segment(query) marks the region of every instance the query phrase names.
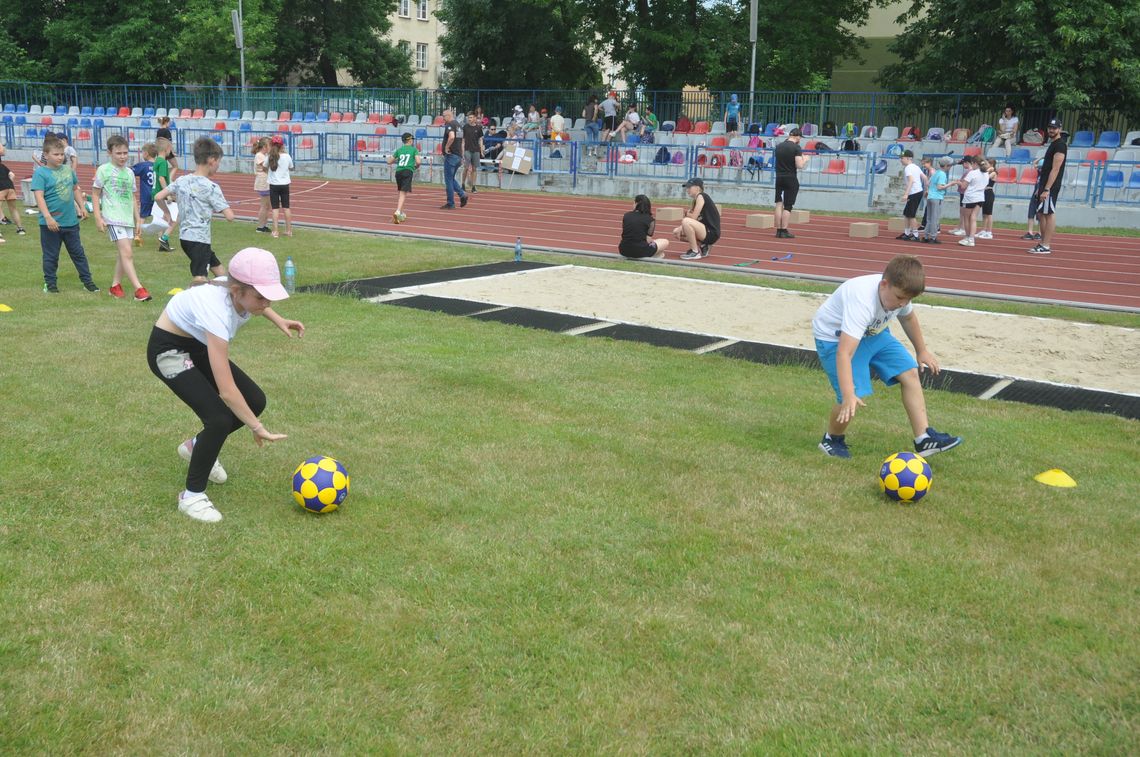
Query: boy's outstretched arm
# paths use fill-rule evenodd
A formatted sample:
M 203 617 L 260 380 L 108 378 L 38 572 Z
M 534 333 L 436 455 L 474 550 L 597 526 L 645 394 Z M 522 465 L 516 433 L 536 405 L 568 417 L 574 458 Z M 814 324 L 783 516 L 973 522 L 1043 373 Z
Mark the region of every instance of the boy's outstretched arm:
M 936 376 L 940 371 L 940 365 L 936 356 L 927 349 L 919 322 L 916 314 L 912 312 L 907 316 L 899 316 L 898 320 L 908 338 L 916 350 L 916 360 L 922 365 L 926 365 Z

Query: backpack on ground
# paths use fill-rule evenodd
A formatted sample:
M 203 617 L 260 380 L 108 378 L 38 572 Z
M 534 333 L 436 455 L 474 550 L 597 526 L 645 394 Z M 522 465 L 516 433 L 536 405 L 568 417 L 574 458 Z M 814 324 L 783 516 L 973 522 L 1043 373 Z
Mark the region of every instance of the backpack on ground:
M 970 144 L 974 144 L 981 143 L 985 141 L 984 137 L 988 129 L 992 140 L 993 126 L 986 124 L 982 124 L 975 133 L 968 138 L 967 143 Z
M 834 122 L 826 121 L 823 125 L 821 131 L 821 136 L 832 137 L 837 137 L 836 125 Z
M 657 151 L 653 160 L 654 164 L 664 165 L 669 163 L 671 157 L 669 151 L 665 146 L 661 146 Z
M 742 167 L 744 162 L 742 153 L 738 150 L 734 150 L 730 152 L 729 159 L 729 167 Z
M 764 145 L 762 138 L 758 135 L 754 135 L 749 138 L 748 147 L 752 149 L 762 148 Z
M 887 170 L 887 161 L 884 159 L 879 159 L 874 165 L 874 174 L 885 174 Z
M 853 138 L 847 138 L 842 144 L 841 151 L 848 152 L 857 152 L 861 149 L 858 141 Z
M 678 150 L 673 153 L 670 163 L 674 165 L 683 165 L 685 162 L 685 158 L 684 153 L 680 150 Z
M 1040 130 L 1036 129 L 1029 129 L 1023 135 L 1021 144 L 1038 146 L 1044 144 L 1044 136 Z

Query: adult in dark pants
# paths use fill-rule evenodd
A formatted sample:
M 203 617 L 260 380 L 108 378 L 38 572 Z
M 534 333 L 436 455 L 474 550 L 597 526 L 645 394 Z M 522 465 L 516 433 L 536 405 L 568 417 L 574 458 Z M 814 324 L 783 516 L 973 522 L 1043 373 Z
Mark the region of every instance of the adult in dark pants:
M 457 180 L 456 175 L 462 165 L 464 140 L 461 125 L 455 118 L 452 110 L 448 108 L 443 110 L 442 115 L 445 125 L 443 150 L 444 158 L 444 181 L 446 192 L 446 203 L 440 207 L 446 210 L 455 209 L 455 194 L 459 195 L 461 208 L 468 204 L 468 197 L 463 188 Z
M 1052 253 L 1051 244 L 1056 224 L 1056 205 L 1062 185 L 1067 154 L 1067 144 L 1062 137 L 1062 125 L 1059 119 L 1054 118 L 1047 124 L 1047 134 L 1050 142 L 1045 154 L 1034 195 L 1038 199 L 1037 216 L 1042 241 L 1027 251 L 1032 254 L 1047 255 Z
M 638 195 L 635 199 L 635 209 L 623 215 L 622 236 L 618 248 L 621 255 L 627 258 L 663 258 L 669 242 L 666 238 L 654 239 L 655 222 L 649 198 L 644 195 Z
M 799 190 L 797 171 L 806 166 L 809 157 L 804 155 L 800 143 L 803 134 L 799 128 L 793 128 L 789 133 L 788 138 L 779 144 L 774 151 L 774 158 L 776 175 L 775 182 L 775 209 L 774 216 L 776 228 L 775 237 L 780 238 L 795 238 L 788 229 L 791 211 L 794 206 Z

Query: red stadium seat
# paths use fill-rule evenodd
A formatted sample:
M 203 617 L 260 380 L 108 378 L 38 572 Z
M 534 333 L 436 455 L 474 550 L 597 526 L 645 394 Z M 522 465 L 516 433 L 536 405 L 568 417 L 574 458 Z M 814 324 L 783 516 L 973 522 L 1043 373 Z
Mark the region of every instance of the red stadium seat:
M 1088 165 L 1106 162 L 1108 159 L 1107 151 L 1103 149 L 1090 149 L 1086 155 L 1084 160 L 1080 165 Z
M 41 117 L 41 125 L 46 125 L 44 126 L 52 125 L 53 121 L 52 117 L 48 116 Z
M 1017 168 L 1012 166 L 998 167 L 995 182 L 1002 184 L 1015 183 L 1017 180 Z
M 383 126 L 377 126 L 374 131 L 374 135 L 387 135 L 387 128 Z
M 188 108 L 183 108 L 180 112 L 178 117 L 184 119 L 189 119 L 192 115 L 192 111 Z
M 432 126 L 443 126 L 445 122 L 442 116 L 436 116 L 432 123 Z
M 303 125 L 299 123 L 295 124 L 292 124 L 291 129 L 293 134 L 301 134 L 303 131 Z
M 329 116 L 329 123 L 341 123 L 341 114 L 338 112 L 331 112 Z
M 845 160 L 839 159 L 831 159 L 826 168 L 822 173 L 836 175 L 841 175 L 846 173 L 846 164 Z
M 387 125 L 393 125 L 397 122 L 394 116 L 390 114 L 387 114 L 381 117 L 381 123 Z
M 215 123 L 214 128 L 215 131 L 222 131 L 226 130 L 226 126 L 225 122 L 219 121 Z
M 969 138 L 971 133 L 970 133 L 969 129 L 963 128 L 957 128 L 952 132 L 947 140 L 948 143 L 965 143 Z
M 973 146 L 969 146 L 964 149 L 964 156 L 978 156 L 982 154 L 982 147 L 975 145 Z
M 915 141 L 921 141 L 921 136 L 919 130 L 915 127 L 909 126 L 904 128 L 899 137 L 900 141 L 904 140 Z
M 203 119 L 205 114 L 203 109 L 199 108 L 198 109 L 194 109 L 191 115 L 192 119 Z
M 288 133 L 290 128 L 288 123 L 282 123 L 277 126 L 277 131 L 280 132 Z
M 711 137 L 710 143 L 710 147 L 726 147 L 728 143 L 727 137 L 722 136 Z M 811 146 L 815 144 L 813 141 L 813 143 L 809 143 L 808 150 L 815 149 Z
M 78 130 L 78 140 L 82 141 L 91 140 L 91 131 L 84 129 Z
M 366 141 L 363 139 L 358 139 L 356 143 L 356 149 L 359 151 L 363 151 L 367 149 L 366 145 Z
M 693 131 L 694 134 L 708 134 L 710 130 L 710 126 L 709 122 L 705 121 L 700 121 L 695 124 Z
M 291 112 L 287 111 L 283 111 L 279 113 L 278 122 L 286 122 L 291 120 Z
M 129 117 L 131 112 L 130 108 L 124 106 L 118 110 L 117 117 L 123 118 L 125 117 Z
M 1025 185 L 1036 185 L 1038 177 L 1038 172 L 1036 168 L 1032 166 L 1028 166 L 1023 169 L 1017 183 Z
M 300 149 L 310 149 L 314 148 L 314 143 L 312 138 L 306 137 L 301 140 L 300 145 Z
M 367 123 L 372 124 L 380 124 L 380 114 L 376 113 L 370 113 L 367 118 Z

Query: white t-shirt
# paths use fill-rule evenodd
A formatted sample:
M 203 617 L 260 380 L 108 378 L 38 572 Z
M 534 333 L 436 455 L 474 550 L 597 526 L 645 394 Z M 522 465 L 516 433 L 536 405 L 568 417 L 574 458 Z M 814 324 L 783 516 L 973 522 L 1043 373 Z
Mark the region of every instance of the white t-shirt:
M 626 118 L 632 125 L 636 126 L 640 123 L 641 119 L 637 111 L 631 111 L 626 114 Z
M 564 132 L 565 118 L 560 114 L 557 113 L 550 117 L 550 127 L 552 132 Z
M 238 329 L 250 319 L 251 314 L 239 315 L 234 307 L 230 294 L 229 287 L 212 284 L 204 284 L 189 288 L 177 294 L 168 302 L 165 311 L 171 322 L 203 344 L 207 344 L 207 333 L 213 334 L 227 342 L 231 341 Z M 214 281 L 224 281 L 226 277 L 220 277 Z
M 268 183 L 271 185 L 287 185 L 291 183 L 290 175 L 290 171 L 293 166 L 293 162 L 291 158 L 288 154 L 283 152 L 279 156 L 277 170 L 270 169 L 268 173 Z M 265 167 L 269 168 L 268 162 Z
M 879 294 L 879 284 L 883 279 L 882 274 L 871 274 L 850 279 L 843 283 L 818 309 L 812 323 L 814 338 L 827 342 L 838 342 L 841 331 L 859 340 L 881 333 L 895 317 L 909 315 L 913 309 L 911 303 L 895 310 L 887 310 L 883 307 Z
M 904 168 L 904 180 L 908 178 L 912 179 L 908 192 L 908 196 L 923 192 L 923 174 L 919 165 L 912 162 Z
M 616 115 L 618 103 L 615 99 L 608 97 L 599 104 L 603 112 L 606 117 L 615 117 Z
M 965 204 L 983 202 L 985 190 L 988 185 L 989 178 L 987 174 L 976 168 L 966 174 L 964 178 L 967 182 L 967 186 L 962 201 Z
M 998 131 L 999 135 L 1004 134 L 1008 134 L 1013 135 L 1017 130 L 1019 122 L 1019 119 L 1015 114 L 1007 119 L 1003 117 L 999 119 L 999 126 Z

